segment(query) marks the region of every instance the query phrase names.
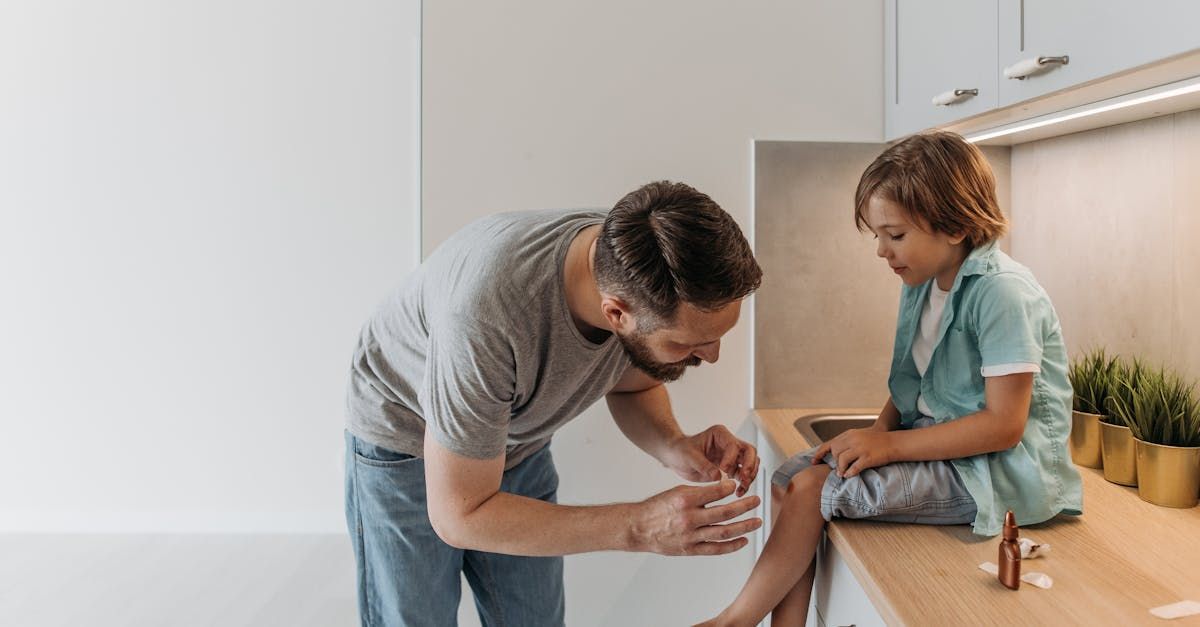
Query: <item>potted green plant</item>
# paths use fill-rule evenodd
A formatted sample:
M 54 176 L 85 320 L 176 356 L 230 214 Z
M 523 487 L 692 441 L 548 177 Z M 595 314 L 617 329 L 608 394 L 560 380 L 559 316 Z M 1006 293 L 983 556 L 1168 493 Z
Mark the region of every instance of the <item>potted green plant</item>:
M 1200 403 L 1197 399 L 1193 384 L 1186 383 L 1178 374 L 1167 369 L 1144 369 L 1135 386 L 1121 381 L 1121 393 L 1112 395 L 1111 408 L 1129 427 L 1134 437 L 1139 496 L 1144 500 L 1169 507 L 1191 507 L 1197 504 L 1200 493 Z
M 1108 395 L 1116 359 L 1108 357 L 1103 347 L 1088 352 L 1069 366 L 1068 375 L 1074 391 L 1072 421 L 1069 447 L 1072 460 L 1079 465 L 1094 468 L 1102 468 L 1101 435 L 1100 421 L 1105 409 L 1105 400 Z
M 1114 402 L 1124 408 L 1132 406 L 1132 391 L 1140 386 L 1140 380 L 1144 373 L 1144 367 L 1140 359 L 1135 358 L 1131 360 L 1118 359 L 1111 372 L 1111 378 L 1107 396 L 1101 405 L 1107 409 L 1100 423 L 1102 460 L 1105 479 L 1111 482 L 1128 486 L 1137 486 L 1137 472 L 1135 446 L 1135 440 L 1126 422 L 1125 414 L 1114 410 Z

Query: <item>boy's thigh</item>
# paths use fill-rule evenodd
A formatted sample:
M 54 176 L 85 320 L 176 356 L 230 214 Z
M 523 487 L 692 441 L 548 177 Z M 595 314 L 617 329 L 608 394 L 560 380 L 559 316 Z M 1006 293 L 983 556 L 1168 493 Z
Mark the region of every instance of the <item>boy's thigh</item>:
M 843 478 L 834 473 L 829 473 L 822 491 L 821 510 L 826 519 L 837 517 L 926 524 L 964 524 L 974 522 L 977 506 L 950 461 L 924 461 L 920 462 L 899 462 L 865 470 L 853 477 Z
M 422 459 L 371 445 L 347 433 L 346 468 L 346 516 L 356 560 L 360 618 L 363 625 L 450 625 L 455 623 L 461 592 L 462 551 L 444 543 L 429 524 Z

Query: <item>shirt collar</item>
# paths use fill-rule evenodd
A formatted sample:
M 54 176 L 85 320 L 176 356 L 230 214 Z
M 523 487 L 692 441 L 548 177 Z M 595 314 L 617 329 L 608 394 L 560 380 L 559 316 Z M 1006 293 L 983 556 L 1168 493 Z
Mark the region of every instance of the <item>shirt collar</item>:
M 981 275 L 985 274 L 992 268 L 997 249 L 997 242 L 994 240 L 973 249 L 964 261 L 960 269 L 959 276 Z

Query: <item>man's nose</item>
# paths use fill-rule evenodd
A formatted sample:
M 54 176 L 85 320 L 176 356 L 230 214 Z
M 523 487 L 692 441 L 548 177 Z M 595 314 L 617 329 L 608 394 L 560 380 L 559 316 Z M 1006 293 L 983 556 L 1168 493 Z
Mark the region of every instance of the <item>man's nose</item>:
M 718 362 L 720 349 L 720 342 L 719 340 L 698 348 L 693 353 L 694 356 L 698 357 L 704 361 L 710 363 Z

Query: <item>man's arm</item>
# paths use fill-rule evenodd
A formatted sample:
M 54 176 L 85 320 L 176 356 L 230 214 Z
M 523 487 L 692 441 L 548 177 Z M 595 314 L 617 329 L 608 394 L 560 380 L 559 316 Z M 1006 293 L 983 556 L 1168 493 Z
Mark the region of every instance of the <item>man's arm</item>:
M 708 509 L 707 504 L 724 498 L 735 490 L 733 480 L 702 486 L 679 486 L 639 503 L 596 506 L 563 506 L 500 491 L 505 456 L 482 460 L 457 455 L 440 445 L 427 429 L 424 446 L 424 456 L 429 517 L 436 532 L 447 543 L 458 548 L 527 556 L 552 556 L 603 550 L 647 551 L 670 555 L 714 555 L 732 552 L 748 544 L 743 535 L 761 527 L 761 519 L 754 518 L 722 524 L 758 506 L 758 497 L 749 497 Z
M 664 385 L 636 368 L 630 367 L 605 398 L 614 421 L 625 436 L 647 454 L 661 461 L 670 444 L 684 436 L 672 412 L 668 394 Z M 720 478 L 714 466 L 714 474 L 693 479 L 697 481 L 714 481 Z
M 757 474 L 759 461 L 756 449 L 751 445 L 738 439 L 724 425 L 715 425 L 696 435 L 688 436 L 682 432 L 671 410 L 669 396 L 664 385 L 636 368 L 629 368 L 606 397 L 610 412 L 621 431 L 631 442 L 688 481 L 699 482 L 719 480 L 722 472 L 738 481 L 737 496 L 744 495 Z

